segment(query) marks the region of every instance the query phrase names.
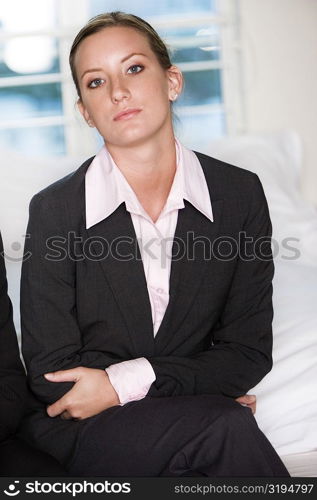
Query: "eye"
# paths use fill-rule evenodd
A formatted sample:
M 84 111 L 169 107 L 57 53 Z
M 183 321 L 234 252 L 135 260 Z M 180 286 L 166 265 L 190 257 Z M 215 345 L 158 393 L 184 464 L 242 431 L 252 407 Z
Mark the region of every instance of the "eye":
M 95 79 L 91 81 L 88 85 L 89 88 L 96 88 L 103 84 L 106 81 L 102 79 L 97 78 L 99 79 Z
M 128 69 L 128 73 L 133 74 L 135 74 L 141 72 L 144 68 L 144 66 L 140 65 L 133 65 Z

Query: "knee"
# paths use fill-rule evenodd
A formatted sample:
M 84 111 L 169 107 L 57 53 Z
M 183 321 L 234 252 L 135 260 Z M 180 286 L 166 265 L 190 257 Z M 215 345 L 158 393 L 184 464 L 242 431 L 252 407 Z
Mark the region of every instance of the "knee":
M 222 417 L 221 419 L 228 431 L 236 433 L 249 433 L 251 428 L 255 426 L 255 421 L 253 416 L 252 411 L 249 407 L 244 406 L 232 399 L 228 398 L 227 397 L 228 401 L 223 405 L 222 412 Z
M 202 425 L 214 425 L 217 421 L 222 427 L 238 428 L 242 426 L 247 427 L 254 424 L 255 421 L 251 409 L 247 407 L 243 406 L 232 398 L 218 395 L 202 395 L 200 396 L 195 396 L 193 402 L 196 402 L 192 406 L 190 410 L 183 413 L 193 420 L 196 416 L 198 422 Z
M 224 415 L 230 420 L 232 419 L 235 420 L 236 416 L 242 414 L 246 414 L 247 418 L 252 417 L 252 412 L 248 407 L 243 406 L 239 403 L 233 398 L 225 396 L 218 395 L 214 395 L 210 396 L 206 395 L 207 396 L 202 396 L 202 407 L 204 407 L 206 411 L 213 409 L 213 410 L 217 409 L 219 414 Z

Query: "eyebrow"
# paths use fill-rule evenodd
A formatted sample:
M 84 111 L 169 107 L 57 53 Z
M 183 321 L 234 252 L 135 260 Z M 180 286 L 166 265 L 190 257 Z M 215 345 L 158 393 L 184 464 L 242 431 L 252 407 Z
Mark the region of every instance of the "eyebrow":
M 148 56 L 142 53 L 131 53 L 123 58 L 120 62 L 122 63 L 124 62 L 133 56 L 136 56 L 140 55 L 148 58 Z M 83 71 L 85 72 L 81 75 L 81 79 L 83 78 L 86 73 L 94 72 L 98 71 L 102 71 L 102 68 L 94 68 Z

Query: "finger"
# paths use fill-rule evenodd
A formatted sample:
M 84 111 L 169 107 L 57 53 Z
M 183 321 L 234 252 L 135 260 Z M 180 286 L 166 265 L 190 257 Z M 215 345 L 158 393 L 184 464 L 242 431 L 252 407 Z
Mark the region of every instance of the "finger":
M 77 382 L 80 376 L 80 373 L 78 368 L 74 368 L 76 369 L 63 370 L 44 374 L 44 377 L 48 380 L 52 382 Z
M 47 414 L 51 417 L 55 417 L 61 414 L 65 411 L 67 406 L 65 401 L 63 397 L 61 399 L 57 401 L 53 404 L 47 407 Z
M 248 395 L 250 394 L 246 395 L 247 398 L 249 402 L 256 402 L 256 395 Z
M 256 396 L 254 395 L 244 395 L 236 399 L 237 402 L 247 404 L 251 404 L 255 402 L 256 402 Z
M 247 404 L 248 402 L 248 401 L 245 396 L 240 396 L 242 397 L 236 398 L 236 401 L 241 404 Z
M 255 402 L 256 400 L 256 396 L 254 395 L 249 395 L 247 394 L 243 396 L 242 397 L 247 404 L 250 404 Z

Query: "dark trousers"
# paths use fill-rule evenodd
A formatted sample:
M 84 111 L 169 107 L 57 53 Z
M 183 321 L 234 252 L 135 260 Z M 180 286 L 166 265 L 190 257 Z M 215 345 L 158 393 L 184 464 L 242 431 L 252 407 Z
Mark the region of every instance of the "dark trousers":
M 58 463 L 56 459 L 49 455 L 28 445 L 28 444 L 16 437 L 12 437 L 0 443 L 0 476 L 5 477 L 32 477 L 66 476 L 66 470 Z
M 113 407 L 87 420 L 80 433 L 72 458 L 67 465 L 70 474 L 76 476 L 144 477 L 167 476 L 251 477 L 285 477 L 290 475 L 270 443 L 259 429 L 250 409 L 242 406 L 232 399 L 220 396 L 201 395 L 203 396 L 184 396 L 160 398 L 147 398 L 120 406 Z

